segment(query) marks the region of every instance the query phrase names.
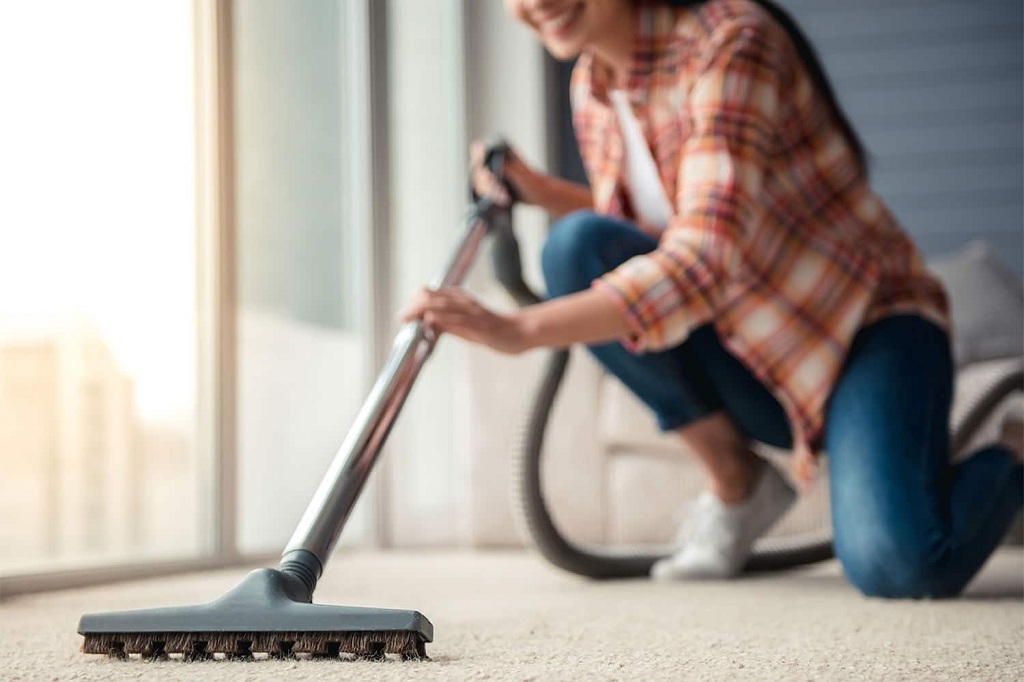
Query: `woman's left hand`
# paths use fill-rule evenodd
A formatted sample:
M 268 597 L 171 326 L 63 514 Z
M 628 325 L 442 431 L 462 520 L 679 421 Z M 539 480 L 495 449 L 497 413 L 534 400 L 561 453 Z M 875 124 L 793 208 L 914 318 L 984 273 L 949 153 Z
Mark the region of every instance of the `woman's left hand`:
M 485 345 L 501 353 L 517 354 L 529 349 L 531 345 L 519 314 L 503 315 L 495 313 L 482 306 L 468 294 L 458 288 L 445 288 L 439 290 L 421 289 L 412 299 L 407 308 L 400 313 L 402 320 L 406 322 L 419 319 L 427 326 L 438 332 L 449 333 L 471 342 Z

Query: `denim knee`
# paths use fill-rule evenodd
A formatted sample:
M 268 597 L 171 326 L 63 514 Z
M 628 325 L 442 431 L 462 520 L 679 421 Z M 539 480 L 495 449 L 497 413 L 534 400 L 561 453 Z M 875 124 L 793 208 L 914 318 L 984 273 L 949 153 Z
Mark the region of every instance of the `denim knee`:
M 865 596 L 892 599 L 954 598 L 965 585 L 951 584 L 942 578 L 941 562 L 924 546 L 912 546 L 881 527 L 861 527 L 853 535 L 836 533 L 835 542 L 835 552 L 849 581 Z
M 541 264 L 549 296 L 554 297 L 563 296 L 587 289 L 593 279 L 604 273 L 594 273 L 593 263 L 596 259 L 597 242 L 595 238 L 600 224 L 608 220 L 590 211 L 580 210 L 569 214 L 558 220 L 552 227 L 542 249 Z

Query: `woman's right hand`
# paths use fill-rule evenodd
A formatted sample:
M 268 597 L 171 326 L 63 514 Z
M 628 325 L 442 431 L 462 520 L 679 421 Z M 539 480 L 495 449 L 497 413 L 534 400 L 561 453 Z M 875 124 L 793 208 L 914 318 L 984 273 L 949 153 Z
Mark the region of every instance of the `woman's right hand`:
M 530 205 L 542 205 L 543 187 L 547 176 L 533 169 L 523 162 L 515 151 L 509 149 L 505 161 L 504 169 L 506 182 L 511 185 L 519 202 Z M 485 165 L 486 144 L 478 140 L 470 146 L 470 163 L 473 186 L 479 196 L 493 196 L 499 204 L 508 205 L 512 202 L 505 188 Z

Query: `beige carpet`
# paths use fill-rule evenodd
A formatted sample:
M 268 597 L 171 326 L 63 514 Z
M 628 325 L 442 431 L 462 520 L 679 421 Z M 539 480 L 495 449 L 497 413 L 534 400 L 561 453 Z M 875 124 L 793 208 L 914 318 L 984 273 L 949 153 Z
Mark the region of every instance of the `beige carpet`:
M 1024 555 L 1017 547 L 997 553 L 963 599 L 946 602 L 885 602 L 860 598 L 843 580 L 834 561 L 802 571 L 714 584 L 657 585 L 644 581 L 593 583 L 556 571 L 534 556 L 520 553 L 449 554 L 437 553 L 337 555 L 318 591 L 318 601 L 419 609 L 434 622 L 437 637 L 427 650 L 433 660 L 421 662 L 273 661 L 204 663 L 116 661 L 76 653 L 81 639 L 74 631 L 81 612 L 201 602 L 218 596 L 241 576 L 235 570 L 24 597 L 0 604 L 0 680 L 312 680 L 316 679 L 561 680 L 621 679 L 892 680 L 1024 680 Z

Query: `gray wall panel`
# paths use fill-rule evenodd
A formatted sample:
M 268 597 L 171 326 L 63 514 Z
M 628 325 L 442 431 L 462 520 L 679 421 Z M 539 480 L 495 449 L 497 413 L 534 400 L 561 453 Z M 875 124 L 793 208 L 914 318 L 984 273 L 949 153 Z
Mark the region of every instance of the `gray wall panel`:
M 844 106 L 871 153 L 873 184 L 923 251 L 929 257 L 954 250 L 974 238 L 989 242 L 1016 272 L 1024 271 L 1024 134 L 1024 50 L 1024 5 L 1018 0 L 865 0 L 855 3 L 832 0 L 781 0 L 805 29 L 824 62 Z
M 983 123 L 966 116 L 959 121 L 938 125 L 928 122 L 897 121 L 888 126 L 881 122 L 862 126 L 851 109 L 849 114 L 872 154 L 878 160 L 881 168 L 890 160 L 895 163 L 909 163 L 904 157 L 917 155 L 961 153 L 975 156 L 977 160 L 1005 158 L 1007 149 L 1020 150 L 1023 137 L 1020 122 L 1005 122 Z

